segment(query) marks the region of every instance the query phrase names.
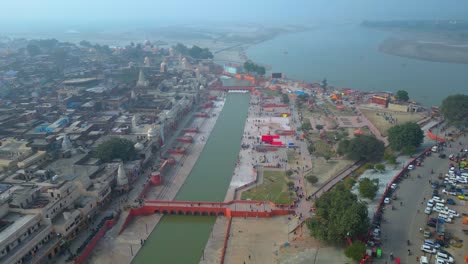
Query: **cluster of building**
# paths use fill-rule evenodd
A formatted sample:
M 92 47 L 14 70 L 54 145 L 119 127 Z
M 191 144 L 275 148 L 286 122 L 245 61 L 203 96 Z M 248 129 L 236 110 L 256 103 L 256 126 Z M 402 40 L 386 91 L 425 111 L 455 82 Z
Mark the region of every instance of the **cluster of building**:
M 128 191 L 147 165 L 156 166 L 161 157 L 153 157 L 164 143 L 166 135 L 171 135 L 183 116 L 197 105 L 204 90 L 217 77 L 213 72 L 220 71 L 212 61 L 194 60 L 177 54 L 172 48 L 157 48 L 147 41 L 141 44 L 113 48 L 85 43 L 78 45 L 51 40 L 39 41 L 15 40 L 15 48 L 0 49 L 0 263 L 51 263 L 58 254 L 64 251 L 80 232 L 88 228 L 98 214 L 103 214 L 103 208 L 112 211 L 108 206 L 113 197 Z M 120 160 L 105 162 L 95 157 L 94 152 L 99 144 L 114 137 L 124 138 L 132 141 L 138 154 L 135 159 L 124 163 Z

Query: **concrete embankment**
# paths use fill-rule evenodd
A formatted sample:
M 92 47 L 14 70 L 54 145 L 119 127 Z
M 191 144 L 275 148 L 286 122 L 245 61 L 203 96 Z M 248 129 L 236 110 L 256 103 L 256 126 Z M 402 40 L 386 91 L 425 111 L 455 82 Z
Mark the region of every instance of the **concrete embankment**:
M 141 243 L 141 239 L 146 240 L 157 225 L 162 217 L 159 215 L 153 215 L 139 217 L 128 221 L 129 225 L 124 230 L 120 236 L 117 232 L 108 232 L 97 246 L 90 258 L 91 263 L 107 263 L 111 264 L 118 263 L 130 263 L 137 253 L 142 247 Z M 169 171 L 167 175 L 164 175 L 164 185 L 150 188 L 146 194 L 148 198 L 155 198 L 169 200 L 173 200 L 182 186 L 203 150 L 222 110 L 224 105 L 224 101 L 216 101 L 215 106 L 210 111 L 211 118 L 196 118 L 192 124 L 198 126 L 200 133 L 194 135 L 194 143 L 188 147 L 186 156 L 179 159 L 176 167 Z M 124 211 L 122 215 L 122 222 L 128 215 L 128 211 Z M 119 231 L 122 227 L 120 223 L 115 229 Z M 139 188 L 139 185 L 134 188 Z

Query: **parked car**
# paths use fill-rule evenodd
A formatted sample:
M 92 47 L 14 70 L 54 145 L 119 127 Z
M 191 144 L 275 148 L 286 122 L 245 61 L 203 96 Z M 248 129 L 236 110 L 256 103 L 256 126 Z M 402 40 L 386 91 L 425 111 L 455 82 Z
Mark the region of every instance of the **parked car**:
M 390 198 L 388 197 L 387 196 L 384 200 L 384 204 L 389 204 L 390 202 Z
M 434 202 L 431 198 L 429 201 L 428 199 L 427 206 L 427 207 L 431 207 L 431 209 L 434 205 Z
M 440 248 L 440 244 L 437 243 L 430 239 L 426 239 L 425 241 L 424 239 L 424 245 L 427 245 L 434 248 L 438 249 Z
M 449 263 L 454 263 L 454 261 L 453 257 L 450 256 L 444 253 L 440 252 L 439 251 L 436 255 L 436 259 L 437 261 L 441 260 Z
M 391 186 L 391 189 L 396 189 L 397 188 L 397 184 L 395 183 L 394 182 Z
M 426 207 L 424 212 L 429 215 L 430 213 L 431 215 L 432 209 L 431 207 Z
M 408 170 L 413 170 L 414 169 L 414 165 L 412 164 L 411 163 L 408 167 Z
M 436 249 L 428 245 L 425 244 L 421 246 L 421 251 L 431 254 L 435 254 L 437 253 Z
M 447 198 L 447 204 L 451 205 L 455 205 L 456 204 L 453 199 L 449 198 L 448 200 Z
M 427 226 L 434 227 L 435 228 L 436 227 L 436 223 L 432 222 L 427 222 Z
M 433 196 L 432 199 L 433 201 L 441 203 L 445 203 L 445 200 L 441 198 L 438 196 Z

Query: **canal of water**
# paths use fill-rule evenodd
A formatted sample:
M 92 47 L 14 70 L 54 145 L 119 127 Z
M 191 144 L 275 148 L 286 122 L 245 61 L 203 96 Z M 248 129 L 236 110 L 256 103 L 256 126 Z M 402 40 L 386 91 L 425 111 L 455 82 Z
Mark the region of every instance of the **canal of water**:
M 223 201 L 231 180 L 240 146 L 246 118 L 248 113 L 250 94 L 237 94 L 233 93 L 228 95 L 223 109 L 200 156 L 186 181 L 177 195 L 175 200 L 219 201 Z M 183 264 L 198 263 L 207 242 L 216 218 L 205 216 L 164 216 L 148 238 L 144 246 L 132 262 L 139 264 L 160 263 Z

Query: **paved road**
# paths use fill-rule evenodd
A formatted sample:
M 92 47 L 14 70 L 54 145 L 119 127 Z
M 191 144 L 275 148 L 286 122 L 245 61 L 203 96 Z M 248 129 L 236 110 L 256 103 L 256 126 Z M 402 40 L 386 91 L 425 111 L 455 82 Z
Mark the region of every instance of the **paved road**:
M 428 217 L 424 212 L 426 205 L 426 201 L 432 197 L 432 190 L 429 180 L 433 181 L 437 180 L 437 175 L 441 173 L 445 174 L 448 170 L 449 159 L 440 159 L 437 155 L 433 155 L 424 160 L 422 167 L 417 167 L 410 173 L 410 178 L 404 178 L 398 185 L 396 193 L 398 199 L 392 202 L 396 210 L 391 210 L 391 206 L 386 206 L 383 217 L 386 221 L 381 224 L 383 244 L 382 248 L 384 254 L 382 260 L 375 263 L 387 263 L 391 251 L 395 257 L 400 257 L 403 263 L 416 263 L 416 257 L 421 255 L 420 247 L 424 238 L 418 228 L 426 228 L 425 223 Z M 457 144 L 452 144 L 454 148 L 446 148 L 444 152 L 448 154 L 458 152 L 461 147 Z M 465 147 L 468 142 L 468 137 L 462 137 Z M 407 239 L 412 243 L 409 247 L 407 244 Z M 413 253 L 408 257 L 408 249 Z M 434 169 L 434 174 L 430 174 L 431 169 Z M 422 178 L 417 178 L 418 173 Z M 435 213 L 430 216 L 434 217 Z M 445 199 L 444 195 L 440 195 Z

